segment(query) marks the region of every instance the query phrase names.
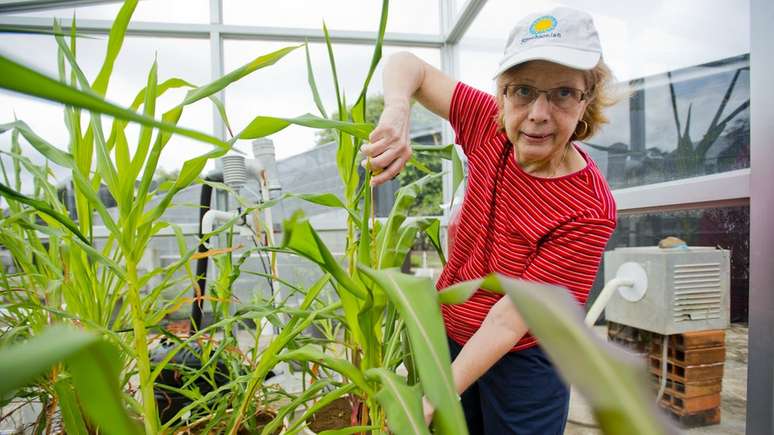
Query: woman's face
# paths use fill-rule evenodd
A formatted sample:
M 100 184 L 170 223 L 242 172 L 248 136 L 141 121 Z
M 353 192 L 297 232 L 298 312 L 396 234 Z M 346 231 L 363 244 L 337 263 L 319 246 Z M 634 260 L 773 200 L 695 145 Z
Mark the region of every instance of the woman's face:
M 526 105 L 519 105 L 517 97 L 503 96 L 503 122 L 507 136 L 516 149 L 516 155 L 520 164 L 546 163 L 560 159 L 588 103 L 586 99 L 561 107 L 549 101 L 546 93 L 539 93 L 537 99 Z M 588 92 L 582 71 L 545 61 L 530 61 L 518 67 L 515 71 L 509 72 L 500 84 L 510 86 L 510 92 L 525 94 L 531 90 L 527 87 L 518 87 L 513 85 L 524 85 L 541 90 L 560 88 L 573 88 Z M 564 89 L 563 96 L 571 91 Z

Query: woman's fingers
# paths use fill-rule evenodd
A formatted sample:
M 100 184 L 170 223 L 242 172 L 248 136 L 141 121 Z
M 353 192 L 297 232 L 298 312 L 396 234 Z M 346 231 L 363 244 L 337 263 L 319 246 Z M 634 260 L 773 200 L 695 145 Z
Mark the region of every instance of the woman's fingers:
M 371 185 L 376 186 L 390 180 L 399 174 L 405 165 L 409 158 L 403 157 L 402 155 L 397 158 L 393 160 L 391 164 L 381 172 L 374 176 L 371 180 Z
M 399 149 L 395 148 L 388 148 L 387 150 L 377 156 L 370 158 L 370 165 L 372 170 L 378 172 L 390 166 L 390 164 L 403 155 L 403 154 Z
M 428 426 L 431 422 L 434 414 L 434 408 L 433 406 L 424 395 L 422 399 L 423 405 L 423 411 L 425 422 Z
M 369 137 L 370 143 L 362 146 L 361 151 L 370 161 L 370 166 L 365 165 L 368 159 L 363 161 L 362 165 L 374 171 L 375 175 L 372 179 L 372 185 L 377 185 L 385 182 L 397 175 L 403 168 L 412 155 L 408 139 L 408 128 L 409 112 L 407 108 L 397 107 L 385 107 L 378 124 Z

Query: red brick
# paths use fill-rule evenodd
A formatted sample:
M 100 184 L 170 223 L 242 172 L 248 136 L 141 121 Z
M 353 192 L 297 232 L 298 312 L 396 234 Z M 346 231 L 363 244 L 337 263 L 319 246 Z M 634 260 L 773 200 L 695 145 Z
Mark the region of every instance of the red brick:
M 705 381 L 699 381 L 691 383 L 684 383 L 667 379 L 665 388 L 665 392 L 669 393 L 673 396 L 681 398 L 690 398 L 709 395 L 722 392 L 722 380 L 720 379 Z M 657 392 L 660 387 L 660 377 L 652 374 L 653 388 Z
M 723 375 L 723 369 L 724 363 L 717 363 L 694 365 L 683 365 L 667 361 L 667 379 L 684 383 L 706 382 L 712 380 L 722 379 Z M 650 373 L 660 376 L 662 375 L 661 358 L 650 355 Z
M 720 362 L 724 362 L 726 353 L 725 346 L 701 348 L 678 349 L 671 346 L 667 348 L 668 361 L 683 365 L 689 365 L 708 364 Z M 651 355 L 660 358 L 662 354 L 662 348 L 660 343 L 653 342 L 651 348 Z

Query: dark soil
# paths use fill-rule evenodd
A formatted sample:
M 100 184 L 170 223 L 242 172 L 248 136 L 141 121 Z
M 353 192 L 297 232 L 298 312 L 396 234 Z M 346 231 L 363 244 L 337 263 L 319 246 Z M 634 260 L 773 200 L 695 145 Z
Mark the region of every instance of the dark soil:
M 315 413 L 309 424 L 309 429 L 317 433 L 327 430 L 347 428 L 351 426 L 352 407 L 348 398 L 344 397 L 335 400 L 325 407 Z
M 262 412 L 256 416 L 256 421 L 257 429 L 260 431 L 275 418 L 275 415 L 266 412 Z M 273 432 L 273 435 L 280 435 L 282 427 L 281 426 Z M 244 433 L 245 434 L 249 433 L 243 429 L 239 431 L 240 435 Z

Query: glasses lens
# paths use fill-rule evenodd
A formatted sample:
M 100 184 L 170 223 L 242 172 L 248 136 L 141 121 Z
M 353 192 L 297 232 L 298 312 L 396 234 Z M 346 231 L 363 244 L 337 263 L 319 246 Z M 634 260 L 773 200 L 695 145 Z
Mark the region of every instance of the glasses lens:
M 558 107 L 564 109 L 570 109 L 576 106 L 582 100 L 582 92 L 578 89 L 566 87 L 561 87 L 549 90 L 549 99 Z
M 537 89 L 527 85 L 508 85 L 506 88 L 506 97 L 515 105 L 520 106 L 527 105 L 534 101 L 538 94 Z

